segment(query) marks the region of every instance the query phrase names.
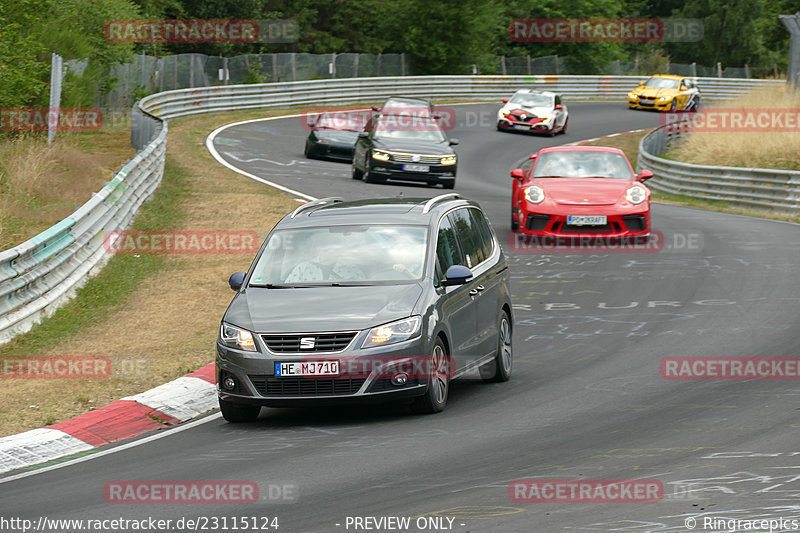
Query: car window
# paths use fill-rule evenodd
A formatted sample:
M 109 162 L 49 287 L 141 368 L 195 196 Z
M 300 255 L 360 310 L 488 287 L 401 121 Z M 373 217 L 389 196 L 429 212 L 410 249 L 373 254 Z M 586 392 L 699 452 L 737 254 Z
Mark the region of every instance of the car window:
M 461 247 L 464 258 L 464 263 L 467 267 L 471 268 L 485 260 L 486 256 L 484 252 L 479 231 L 474 225 L 467 208 L 461 208 L 451 213 L 449 217 L 456 230 L 456 234 Z
M 513 103 L 528 107 L 553 107 L 553 98 L 548 95 L 525 93 L 515 93 L 509 103 Z
M 494 241 L 490 227 L 483 213 L 477 209 L 474 208 L 469 210 L 474 222 L 474 226 L 477 227 L 481 241 L 484 257 L 488 258 L 491 254 L 493 250 L 493 243 Z
M 598 151 L 588 151 L 576 150 L 574 151 L 558 151 L 542 153 L 535 161 L 532 178 L 545 177 L 556 177 L 579 178 L 601 177 L 634 180 L 633 173 L 624 156 L 617 153 Z
M 666 78 L 656 78 L 654 77 L 647 80 L 644 84 L 645 87 L 660 88 L 670 88 L 675 89 L 679 87 L 679 81 L 674 79 Z
M 448 217 L 444 217 L 441 221 L 438 233 L 437 242 L 437 258 L 443 275 L 450 266 L 463 264 L 462 259 L 454 229 Z

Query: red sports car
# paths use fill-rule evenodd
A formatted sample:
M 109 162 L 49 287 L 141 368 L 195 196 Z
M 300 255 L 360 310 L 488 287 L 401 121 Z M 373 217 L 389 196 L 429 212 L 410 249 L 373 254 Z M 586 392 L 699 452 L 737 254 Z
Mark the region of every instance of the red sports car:
M 616 148 L 592 146 L 560 146 L 545 148 L 530 157 L 534 165 L 526 172 L 520 168 L 513 170 L 512 219 L 512 230 L 531 235 L 574 238 L 621 237 L 647 237 L 650 232 L 650 191 L 642 182 L 654 175 L 647 169 L 637 175 L 622 151 Z

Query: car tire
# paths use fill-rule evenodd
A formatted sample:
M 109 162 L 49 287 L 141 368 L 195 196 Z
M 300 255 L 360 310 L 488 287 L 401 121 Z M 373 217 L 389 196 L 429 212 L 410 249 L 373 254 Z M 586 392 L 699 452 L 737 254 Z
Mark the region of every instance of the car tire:
M 670 106 L 670 110 L 671 112 L 675 112 L 677 108 L 677 102 L 675 98 L 673 98 Z
M 365 170 L 363 174 L 364 181 L 368 183 L 384 183 L 385 179 L 375 177 L 374 173 L 370 171 L 369 165 L 365 164 Z
M 363 177 L 363 171 L 359 170 L 353 162 L 352 169 L 352 173 L 351 175 L 352 179 L 357 180 L 361 180 Z
M 498 331 L 498 348 L 494 359 L 480 368 L 481 378 L 487 382 L 503 382 L 508 381 L 513 369 L 513 358 L 512 329 L 510 320 L 506 311 L 502 311 Z
M 566 134 L 567 130 L 568 122 L 568 118 L 567 118 L 561 130 L 562 135 L 563 134 Z
M 259 405 L 243 404 L 237 403 L 226 400 L 219 399 L 220 410 L 225 420 L 232 423 L 242 423 L 255 421 L 258 417 L 261 409 Z
M 428 377 L 428 387 L 425 394 L 414 399 L 411 407 L 414 412 L 421 414 L 433 414 L 443 411 L 446 406 L 449 390 L 449 377 L 451 373 L 449 366 L 449 359 L 443 342 L 441 338 L 437 337 L 432 351 L 431 360 L 431 368 L 427 371 Z
M 454 189 L 455 187 L 455 179 L 451 179 L 453 180 L 444 180 L 440 182 L 442 185 L 444 189 Z
M 519 231 L 519 225 L 518 221 L 513 212 L 512 211 L 511 220 L 511 232 L 515 232 Z
M 310 150 L 309 145 L 306 141 L 304 149 L 304 156 L 307 158 L 311 159 L 312 157 Z

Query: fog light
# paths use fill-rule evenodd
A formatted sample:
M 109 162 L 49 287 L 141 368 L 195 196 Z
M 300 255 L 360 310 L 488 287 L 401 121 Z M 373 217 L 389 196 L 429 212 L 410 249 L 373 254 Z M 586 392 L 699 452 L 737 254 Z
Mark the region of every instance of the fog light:
M 232 377 L 228 376 L 224 378 L 223 383 L 223 387 L 228 390 L 231 391 L 235 389 L 236 387 L 236 382 L 234 378 Z
M 408 380 L 408 375 L 405 373 L 400 373 L 396 375 L 391 379 L 391 383 L 396 386 L 402 386 L 406 384 Z

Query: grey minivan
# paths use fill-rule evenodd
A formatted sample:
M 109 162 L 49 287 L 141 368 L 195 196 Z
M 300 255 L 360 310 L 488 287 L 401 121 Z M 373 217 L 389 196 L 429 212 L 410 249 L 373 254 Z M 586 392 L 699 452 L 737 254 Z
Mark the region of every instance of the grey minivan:
M 486 381 L 507 381 L 512 371 L 512 312 L 507 261 L 496 237 L 479 205 L 452 193 L 429 199 L 398 198 L 349 201 L 331 197 L 307 203 L 282 219 L 269 234 L 248 271 L 233 274 L 228 283 L 237 292 L 223 317 L 216 346 L 216 379 L 221 413 L 230 423 L 256 420 L 262 406 L 274 407 L 328 405 L 335 402 L 407 400 L 417 413 L 436 413 L 446 408 L 450 380 L 476 372 Z

